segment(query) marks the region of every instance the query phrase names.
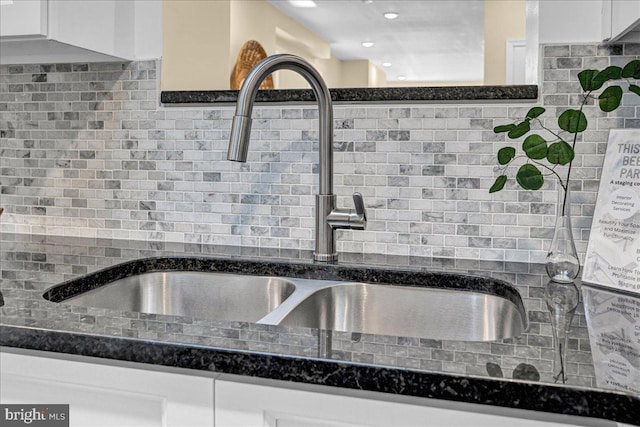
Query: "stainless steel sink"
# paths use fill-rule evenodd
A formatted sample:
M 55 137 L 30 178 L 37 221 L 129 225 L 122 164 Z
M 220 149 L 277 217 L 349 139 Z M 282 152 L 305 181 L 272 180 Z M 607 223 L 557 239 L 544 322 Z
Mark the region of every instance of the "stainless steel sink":
M 287 280 L 275 277 L 249 276 L 212 272 L 171 271 L 145 273 L 120 279 L 98 288 L 63 301 L 67 304 L 155 314 L 196 317 L 220 320 L 255 322 L 275 309 L 295 291 L 295 285 Z
M 259 276 L 234 273 L 248 267 L 249 262 L 224 260 L 198 260 L 189 268 L 197 271 L 154 271 L 172 264 L 164 259 L 146 259 L 94 273 L 49 289 L 43 296 L 50 301 L 88 307 L 219 320 L 241 321 L 270 325 L 448 340 L 489 341 L 515 337 L 526 330 L 527 318 L 521 297 L 515 289 L 504 282 L 488 278 L 442 273 L 410 272 L 289 264 L 253 263 L 248 269 L 265 273 Z M 385 283 L 368 283 L 385 277 Z M 332 279 L 308 279 L 318 276 Z
M 338 331 L 357 332 L 375 334 L 420 337 L 435 339 L 475 341 L 489 341 L 512 337 L 524 332 L 526 321 L 522 308 L 507 299 L 494 295 L 456 290 L 391 286 L 360 283 L 347 283 L 326 287 L 311 294 L 282 317 L 278 324 L 285 326 L 307 327 Z

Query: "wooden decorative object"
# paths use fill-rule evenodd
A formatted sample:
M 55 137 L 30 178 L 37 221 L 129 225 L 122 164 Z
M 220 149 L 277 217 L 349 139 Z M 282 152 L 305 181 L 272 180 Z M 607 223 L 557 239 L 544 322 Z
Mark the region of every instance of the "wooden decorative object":
M 266 52 L 259 42 L 253 40 L 249 40 L 243 44 L 238 54 L 237 59 L 230 77 L 230 88 L 233 90 L 239 90 L 245 78 L 254 66 L 267 57 Z M 273 89 L 274 87 L 273 78 L 271 74 L 260 84 L 260 89 Z

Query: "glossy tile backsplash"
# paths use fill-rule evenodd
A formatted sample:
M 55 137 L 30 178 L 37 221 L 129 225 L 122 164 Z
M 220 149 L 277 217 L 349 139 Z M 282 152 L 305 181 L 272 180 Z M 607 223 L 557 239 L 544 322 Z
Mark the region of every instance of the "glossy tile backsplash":
M 317 111 L 315 106 L 256 107 L 248 164 L 226 162 L 227 141 L 234 107 L 158 107 L 157 62 L 146 61 L 130 63 L 0 66 L 0 206 L 5 207 L 0 229 L 9 232 L 222 244 L 308 250 L 313 247 L 313 209 L 317 178 Z M 546 192 L 521 192 L 513 188 L 491 196 L 487 191 L 494 179 L 495 154 L 505 135 L 495 135 L 491 128 L 522 117 L 533 104 L 516 103 L 388 105 L 335 106 L 335 188 L 341 208 L 349 206 L 352 192 L 363 193 L 370 218 L 367 231 L 339 231 L 338 251 L 534 262 L 542 262 L 548 245 L 555 212 L 553 182 L 545 183 Z M 624 107 L 605 117 L 595 106 L 586 107 L 591 126 L 578 146 L 574 185 L 574 230 L 579 251 L 584 254 L 596 197 L 601 164 L 609 128 L 640 127 L 639 99 L 625 96 Z M 574 104 L 579 88 L 576 73 L 583 68 L 621 64 L 640 54 L 640 44 L 604 46 L 589 45 L 543 45 L 542 103 L 552 113 Z

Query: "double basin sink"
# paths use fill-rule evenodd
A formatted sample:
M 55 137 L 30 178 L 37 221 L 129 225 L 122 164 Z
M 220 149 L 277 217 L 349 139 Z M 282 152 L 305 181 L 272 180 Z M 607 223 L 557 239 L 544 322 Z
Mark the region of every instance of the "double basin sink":
M 527 328 L 526 314 L 520 294 L 508 284 L 495 279 L 455 274 L 340 267 L 214 259 L 150 258 L 119 265 L 51 288 L 43 296 L 50 301 L 78 306 L 102 308 L 124 311 L 294 327 L 316 328 L 326 330 L 450 340 L 491 341 L 517 336 Z

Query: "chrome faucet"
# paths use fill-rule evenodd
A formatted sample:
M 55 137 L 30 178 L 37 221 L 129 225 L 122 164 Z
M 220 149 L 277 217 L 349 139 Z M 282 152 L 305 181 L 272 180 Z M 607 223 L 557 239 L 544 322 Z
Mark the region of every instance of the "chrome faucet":
M 333 114 L 331 97 L 328 88 L 319 73 L 305 59 L 289 54 L 280 54 L 268 57 L 256 65 L 250 72 L 244 81 L 239 93 L 235 114 L 233 118 L 228 153 L 228 160 L 246 162 L 249 145 L 253 104 L 260 85 L 265 78 L 276 70 L 285 69 L 292 70 L 303 76 L 313 89 L 319 107 L 319 192 L 316 196 L 315 223 L 315 243 L 314 260 L 321 262 L 335 262 L 337 258 L 334 230 L 340 228 L 365 230 L 367 220 L 365 206 L 360 193 L 353 193 L 355 209 L 336 209 L 336 196 L 333 192 Z

